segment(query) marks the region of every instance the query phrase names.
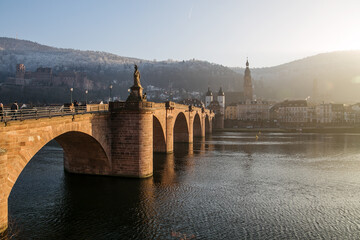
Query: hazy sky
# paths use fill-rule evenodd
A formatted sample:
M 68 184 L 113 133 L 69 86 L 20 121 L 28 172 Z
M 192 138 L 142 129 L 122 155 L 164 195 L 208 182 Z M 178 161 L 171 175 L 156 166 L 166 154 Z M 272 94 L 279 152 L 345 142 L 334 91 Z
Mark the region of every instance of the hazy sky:
M 360 49 L 360 0 L 278 0 L 218 1 L 204 0 L 190 1 L 186 0 L 142 1 L 131 0 L 127 1 L 88 0 L 26 1 L 0 0 L 0 36 L 15 37 L 57 47 L 111 52 L 123 56 L 161 60 L 173 59 L 178 60 L 198 59 L 229 66 L 239 66 L 244 67 L 247 55 L 252 67 L 272 66 L 284 63 L 318 53 L 340 50 Z

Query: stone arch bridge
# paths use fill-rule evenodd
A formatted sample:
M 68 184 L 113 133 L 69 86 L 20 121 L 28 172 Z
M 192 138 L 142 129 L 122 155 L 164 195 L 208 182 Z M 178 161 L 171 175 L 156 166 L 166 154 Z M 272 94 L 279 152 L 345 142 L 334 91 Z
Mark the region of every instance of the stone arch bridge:
M 50 141 L 54 139 L 61 145 L 64 151 L 64 169 L 69 172 L 74 173 L 144 178 L 153 175 L 153 152 L 173 152 L 173 142 L 192 142 L 194 137 L 203 137 L 207 134 L 212 132 L 212 120 L 215 114 L 208 110 L 195 107 L 178 104 L 171 102 L 159 103 L 145 102 L 110 102 L 109 111 L 99 112 L 88 112 L 61 116 L 13 121 L 0 124 L 0 233 L 7 228 L 8 220 L 8 197 L 18 177 L 27 164 L 40 149 Z

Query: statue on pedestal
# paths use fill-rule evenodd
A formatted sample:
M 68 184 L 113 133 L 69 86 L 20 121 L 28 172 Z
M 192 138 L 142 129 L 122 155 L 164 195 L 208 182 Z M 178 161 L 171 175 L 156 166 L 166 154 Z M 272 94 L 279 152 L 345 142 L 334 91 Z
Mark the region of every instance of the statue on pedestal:
M 134 86 L 138 86 L 141 87 L 140 80 L 140 73 L 138 69 L 138 67 L 135 63 L 134 67 L 135 71 L 134 72 Z
M 134 68 L 134 72 L 133 76 L 134 80 L 134 85 L 129 89 L 131 89 L 130 94 L 126 101 L 129 102 L 141 102 L 146 101 L 146 94 L 147 93 L 143 94 L 143 89 L 140 82 L 140 73 L 138 69 L 138 67 L 135 63 Z

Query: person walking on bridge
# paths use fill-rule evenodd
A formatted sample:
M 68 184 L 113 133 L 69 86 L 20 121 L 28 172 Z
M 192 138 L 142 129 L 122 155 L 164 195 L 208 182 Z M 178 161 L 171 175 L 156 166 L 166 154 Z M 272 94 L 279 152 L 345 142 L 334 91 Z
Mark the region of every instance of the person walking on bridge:
M 79 105 L 77 101 L 78 100 L 75 100 L 73 105 L 75 110 L 76 115 L 77 114 Z
M 12 119 L 17 120 L 17 119 L 16 115 L 19 108 L 18 103 L 17 105 L 17 101 L 16 101 L 12 104 L 11 109 L 12 115 Z
M 4 118 L 4 108 L 3 103 L 0 103 L 0 121 L 2 122 Z

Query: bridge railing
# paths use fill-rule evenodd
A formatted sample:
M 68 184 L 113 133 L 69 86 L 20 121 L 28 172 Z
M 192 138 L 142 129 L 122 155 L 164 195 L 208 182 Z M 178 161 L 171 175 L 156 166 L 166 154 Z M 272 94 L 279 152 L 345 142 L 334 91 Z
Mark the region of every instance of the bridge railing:
M 26 109 L 13 110 L 6 108 L 4 109 L 3 113 L 0 113 L 0 121 L 3 122 L 15 121 L 20 120 L 20 121 L 30 119 L 49 118 L 59 116 L 74 115 L 87 113 L 100 112 L 108 111 L 108 104 L 93 104 L 95 105 L 77 106 L 59 106 L 37 107 Z
M 110 110 L 114 110 L 129 109 L 149 108 L 153 108 L 155 107 L 157 103 L 144 101 L 145 102 L 110 102 L 110 107 L 109 105 Z
M 176 108 L 178 109 L 182 109 L 186 111 L 196 111 L 206 113 L 212 113 L 212 111 L 208 109 L 206 109 L 202 107 L 196 107 L 192 105 L 186 105 L 177 103 L 170 101 L 169 101 L 162 103 L 150 102 L 145 101 L 141 102 L 110 102 L 109 107 L 110 111 L 127 110 L 136 109 L 134 110 L 143 109 L 172 109 Z

